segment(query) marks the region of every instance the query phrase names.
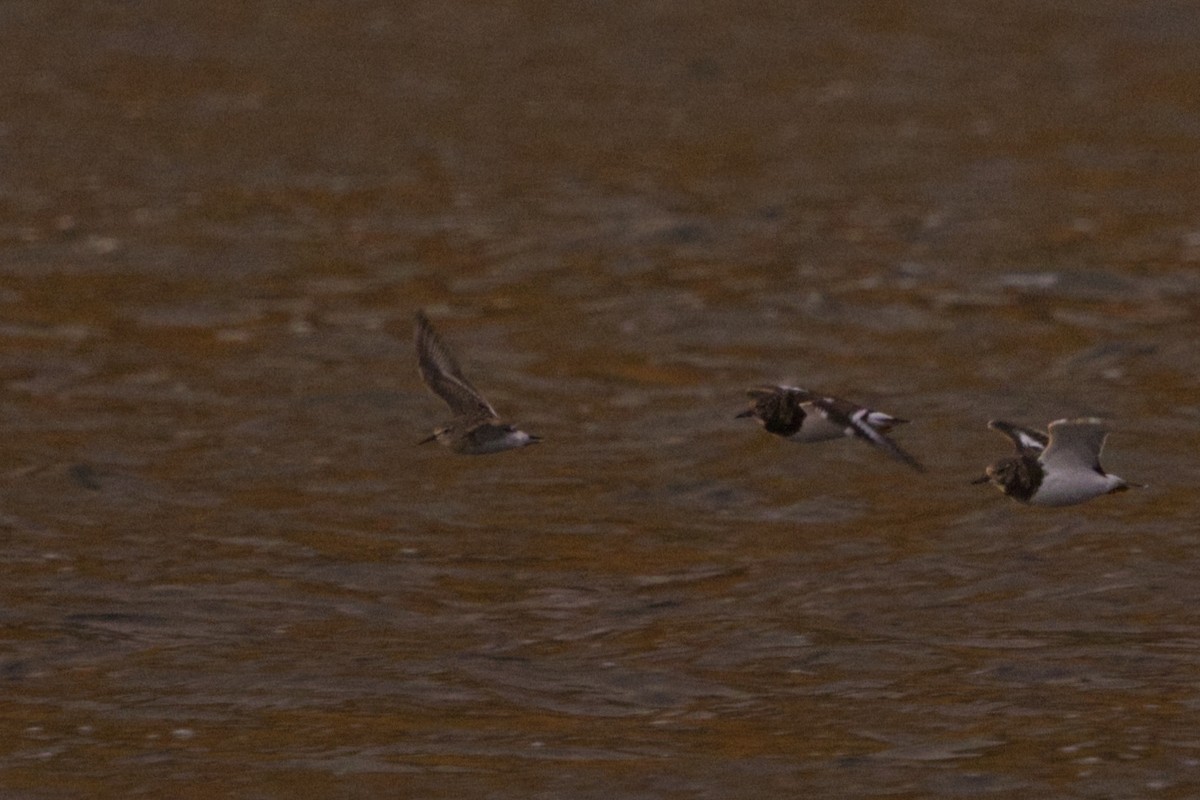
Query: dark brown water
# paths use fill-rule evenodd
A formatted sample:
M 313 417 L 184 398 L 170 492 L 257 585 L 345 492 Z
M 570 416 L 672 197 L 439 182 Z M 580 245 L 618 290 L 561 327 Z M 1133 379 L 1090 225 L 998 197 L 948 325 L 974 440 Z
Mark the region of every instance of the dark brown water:
M 4 797 L 352 797 L 489 798 L 966 797 L 1191 798 L 1200 793 L 1200 503 L 1200 350 L 1200 9 L 1185 3 L 490 3 L 67 3 L 11 2 L 0 8 L 0 363 L 6 443 L 0 509 L 3 533 L 0 784 Z M 1033 425 L 1080 413 L 1113 419 L 1106 466 L 1151 488 L 1052 512 L 1025 508 L 968 481 L 1009 446 L 984 426 L 993 416 Z M 780 380 L 841 393 L 916 421 L 896 435 L 932 468 L 921 477 L 852 441 L 791 447 L 736 419 L 745 385 Z M 448 415 L 417 379 L 409 327 L 423 306 L 500 412 L 548 440 L 538 448 L 471 460 L 413 444 Z

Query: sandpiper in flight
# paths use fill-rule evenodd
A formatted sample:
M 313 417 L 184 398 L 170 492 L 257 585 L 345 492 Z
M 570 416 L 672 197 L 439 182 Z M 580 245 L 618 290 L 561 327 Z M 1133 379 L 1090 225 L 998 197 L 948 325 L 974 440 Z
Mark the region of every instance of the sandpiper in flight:
M 447 403 L 455 416 L 452 421 L 436 430 L 419 444 L 436 441 L 459 454 L 477 455 L 494 453 L 526 446 L 541 441 L 540 437 L 523 432 L 512 425 L 502 422 L 491 405 L 463 374 L 457 362 L 433 329 L 431 323 L 422 311 L 416 314 L 415 338 L 420 374 L 429 389 Z
M 1123 491 L 1137 485 L 1105 472 L 1098 461 L 1107 433 L 1101 420 L 1093 418 L 1061 419 L 1048 424 L 1048 435 L 998 420 L 989 421 L 989 427 L 1009 437 L 1016 446 L 1016 455 L 996 462 L 987 467 L 985 475 L 975 480 L 974 484 L 993 483 L 1005 494 L 1022 503 L 1041 506 L 1063 506 L 1077 504 L 1101 495 Z
M 736 416 L 740 418 L 753 417 L 767 431 L 790 440 L 800 442 L 819 442 L 844 437 L 859 438 L 882 450 L 895 459 L 919 471 L 926 469 L 911 455 L 902 449 L 885 434 L 894 427 L 907 421 L 836 397 L 814 393 L 797 387 L 763 385 L 746 390 L 753 403 L 749 409 Z

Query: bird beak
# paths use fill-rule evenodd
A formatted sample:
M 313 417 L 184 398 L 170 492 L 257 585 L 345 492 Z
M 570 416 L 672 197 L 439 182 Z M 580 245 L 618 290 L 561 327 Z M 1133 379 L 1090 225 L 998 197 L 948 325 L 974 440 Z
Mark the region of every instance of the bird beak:
M 543 437 L 536 435 L 532 434 L 528 434 L 529 436 L 529 444 L 539 443 L 543 441 Z
M 990 477 L 986 474 L 978 478 L 971 481 L 971 485 L 976 485 L 988 483 L 990 481 Z
M 754 415 L 754 411 L 752 410 L 746 410 L 736 415 L 735 418 L 745 418 L 750 417 Z

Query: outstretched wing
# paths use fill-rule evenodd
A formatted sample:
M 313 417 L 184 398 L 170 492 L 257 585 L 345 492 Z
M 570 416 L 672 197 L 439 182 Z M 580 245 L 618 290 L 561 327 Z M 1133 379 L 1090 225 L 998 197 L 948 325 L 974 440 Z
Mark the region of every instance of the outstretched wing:
M 1021 427 L 1001 420 L 993 420 L 988 423 L 989 428 L 1001 433 L 1010 439 L 1014 444 L 1018 454 L 1038 454 L 1045 450 L 1050 440 L 1047 435 L 1035 430 Z
M 871 423 L 873 415 L 879 416 L 879 413 L 842 399 L 828 397 L 813 397 L 810 402 L 829 422 L 842 428 L 851 434 L 882 450 L 894 459 L 911 467 L 921 473 L 927 470 L 917 459 L 894 442 L 890 437 L 873 427 Z M 905 421 L 882 414 L 895 425 Z
M 1107 434 L 1102 421 L 1095 418 L 1083 418 L 1073 420 L 1063 419 L 1050 423 L 1048 428 L 1050 436 L 1049 444 L 1040 459 L 1046 467 L 1051 468 L 1092 470 L 1103 474 L 1099 459 Z
M 419 311 L 416 316 L 415 339 L 420 375 L 430 390 L 443 399 L 455 414 L 461 416 L 474 416 L 497 417 L 496 412 L 484 397 L 464 376 L 458 363 L 437 334 L 425 314 Z

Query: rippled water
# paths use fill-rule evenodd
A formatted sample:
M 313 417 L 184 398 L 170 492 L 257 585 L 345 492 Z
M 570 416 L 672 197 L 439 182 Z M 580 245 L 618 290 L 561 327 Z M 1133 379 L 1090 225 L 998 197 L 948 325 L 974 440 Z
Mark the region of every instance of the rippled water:
M 1184 4 L 635 4 L 305 2 L 282 6 L 10 3 L 2 12 L 0 370 L 5 379 L 3 719 L 0 782 L 5 797 L 383 796 L 525 798 L 798 797 L 1194 797 L 1200 784 L 1200 589 L 1195 578 L 1200 282 L 1199 12 Z M 984 426 L 993 416 L 1031 425 L 1082 413 L 1113 420 L 1105 466 L 1149 488 L 1062 510 L 1026 509 L 968 481 L 1009 446 Z M 852 441 L 793 447 L 735 418 L 745 386 L 778 380 L 836 392 L 914 420 L 895 436 L 931 467 L 921 476 Z M 425 307 L 474 380 L 504 415 L 547 441 L 525 451 L 472 459 L 413 444 L 448 415 L 416 378 L 410 321 Z

